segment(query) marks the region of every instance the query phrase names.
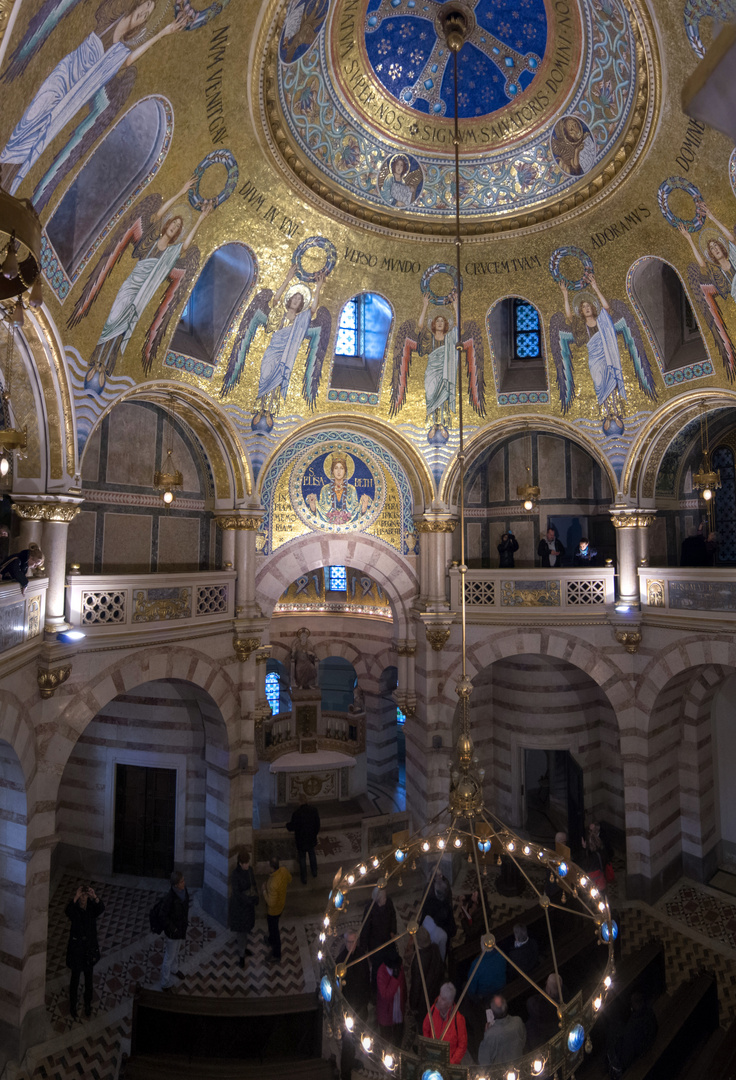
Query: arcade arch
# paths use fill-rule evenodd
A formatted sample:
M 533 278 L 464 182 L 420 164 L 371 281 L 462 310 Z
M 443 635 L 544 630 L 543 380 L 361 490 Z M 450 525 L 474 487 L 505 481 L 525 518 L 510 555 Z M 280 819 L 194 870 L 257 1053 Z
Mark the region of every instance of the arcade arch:
M 53 865 L 88 877 L 115 872 L 166 878 L 174 867 L 183 871 L 192 885 L 202 888 L 203 906 L 223 922 L 226 915 L 229 839 L 222 823 L 230 818 L 229 742 L 225 719 L 211 695 L 193 683 L 174 678 L 143 682 L 108 700 L 85 726 L 65 763 L 56 803 L 56 831 L 59 839 Z

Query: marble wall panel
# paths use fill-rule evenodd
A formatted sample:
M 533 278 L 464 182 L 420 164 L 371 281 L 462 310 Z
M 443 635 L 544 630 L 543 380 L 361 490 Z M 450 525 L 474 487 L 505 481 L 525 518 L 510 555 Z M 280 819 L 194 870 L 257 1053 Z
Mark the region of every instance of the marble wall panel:
M 102 478 L 109 484 L 150 488 L 153 482 L 153 475 L 156 465 L 156 448 L 158 413 L 142 405 L 124 402 L 110 411 L 105 474 Z
M 114 566 L 117 573 L 149 573 L 151 569 L 151 541 L 153 525 L 153 518 L 141 514 L 133 513 L 125 514 L 108 511 L 104 515 L 104 535 L 102 549 L 102 559 L 103 567 Z
M 95 540 L 98 515 L 94 512 L 86 511 L 82 509 L 69 526 L 67 546 L 67 564 L 78 563 L 82 574 L 92 574 L 94 570 Z
M 200 518 L 189 518 L 173 515 L 169 517 L 163 515 L 158 521 L 158 557 L 157 568 L 159 572 L 180 572 L 197 570 L 200 565 Z

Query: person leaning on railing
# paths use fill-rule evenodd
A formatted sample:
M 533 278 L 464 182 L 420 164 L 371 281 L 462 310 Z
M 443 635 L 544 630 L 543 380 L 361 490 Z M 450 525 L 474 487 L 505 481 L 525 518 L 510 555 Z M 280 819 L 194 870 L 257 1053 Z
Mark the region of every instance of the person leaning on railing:
M 16 580 L 21 587 L 21 594 L 25 594 L 28 583 L 29 576 L 33 576 L 33 572 L 41 567 L 44 562 L 44 556 L 39 547 L 35 543 L 31 543 L 28 548 L 8 556 L 0 565 L 0 580 L 9 581 Z

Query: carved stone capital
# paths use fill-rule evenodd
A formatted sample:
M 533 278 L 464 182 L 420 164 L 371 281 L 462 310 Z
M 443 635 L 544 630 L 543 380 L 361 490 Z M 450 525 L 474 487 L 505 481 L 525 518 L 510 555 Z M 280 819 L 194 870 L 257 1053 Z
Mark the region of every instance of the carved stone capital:
M 70 503 L 34 502 L 14 502 L 13 509 L 17 516 L 25 520 L 70 523 L 80 511 L 79 505 Z
M 231 514 L 217 516 L 215 520 L 217 527 L 223 530 L 234 530 L 257 531 L 260 527 L 262 517 L 251 514 L 243 514 L 236 512 Z
M 617 511 L 611 512 L 611 518 L 614 528 L 619 529 L 638 528 L 638 516 L 634 510 L 629 511 Z
M 450 636 L 451 632 L 451 628 L 447 626 L 443 626 L 435 627 L 428 625 L 425 630 L 427 639 L 433 650 L 438 652 L 442 651 Z
M 413 657 L 416 653 L 416 645 L 412 644 L 405 644 L 397 646 L 396 652 L 398 656 L 402 656 Z
M 246 662 L 254 651 L 260 647 L 261 643 L 261 639 L 257 637 L 239 638 L 236 634 L 233 639 L 233 646 L 237 659 L 241 662 Z
M 450 533 L 454 532 L 457 526 L 457 519 L 433 519 L 429 520 L 423 519 L 415 521 L 415 530 L 419 533 Z
M 642 635 L 640 631 L 636 630 L 621 630 L 615 630 L 616 640 L 623 645 L 627 652 L 631 654 L 637 653 L 642 640 Z
M 69 678 L 72 670 L 72 664 L 54 669 L 44 670 L 39 668 L 37 671 L 37 681 L 41 698 L 46 699 L 51 698 L 57 688 Z
M 266 664 L 270 657 L 272 648 L 269 644 L 263 646 L 259 646 L 259 650 L 256 656 L 255 661 L 257 665 L 262 664 Z

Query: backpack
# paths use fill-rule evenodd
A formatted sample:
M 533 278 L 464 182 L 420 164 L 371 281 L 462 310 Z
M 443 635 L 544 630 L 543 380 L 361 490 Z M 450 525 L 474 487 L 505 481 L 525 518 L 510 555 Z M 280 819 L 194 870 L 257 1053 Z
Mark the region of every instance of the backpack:
M 165 897 L 161 896 L 154 904 L 149 913 L 149 923 L 151 932 L 155 934 L 163 933 L 165 927 L 163 913 L 163 908 Z

